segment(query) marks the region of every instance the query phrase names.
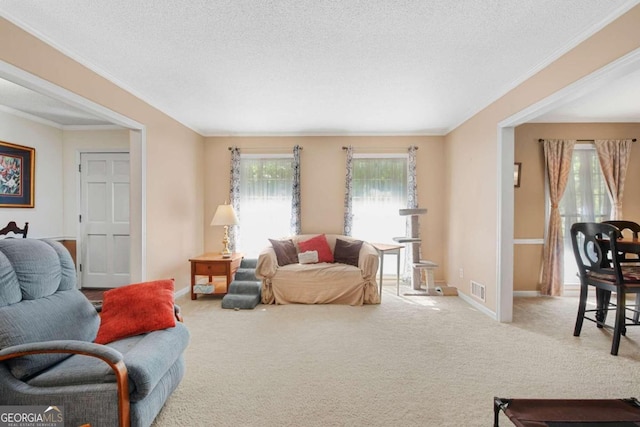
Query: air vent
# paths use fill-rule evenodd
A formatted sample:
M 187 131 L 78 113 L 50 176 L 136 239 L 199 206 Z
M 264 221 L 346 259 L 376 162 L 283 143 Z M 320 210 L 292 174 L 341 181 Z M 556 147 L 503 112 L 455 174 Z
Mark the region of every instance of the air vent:
M 474 281 L 471 281 L 471 294 L 475 297 L 484 302 L 485 302 L 485 286 L 481 284 Z

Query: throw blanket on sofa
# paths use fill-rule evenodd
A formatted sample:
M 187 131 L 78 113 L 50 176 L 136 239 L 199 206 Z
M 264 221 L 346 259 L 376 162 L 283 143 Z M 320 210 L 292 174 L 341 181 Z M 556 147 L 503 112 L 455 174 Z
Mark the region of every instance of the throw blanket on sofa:
M 260 254 L 255 274 L 263 280 L 262 295 L 262 302 L 266 304 L 288 304 L 292 303 L 315 304 L 324 304 L 328 303 L 356 305 L 381 303 L 377 288 L 376 276 L 379 258 L 376 249 L 364 241 L 359 254 L 358 266 L 337 263 L 291 264 L 283 266 L 278 266 L 276 255 L 272 247 L 268 247 Z M 334 251 L 336 239 L 347 240 L 355 240 L 349 237 L 329 234 L 326 237 L 331 250 Z M 316 235 L 301 235 L 290 237 L 294 244 L 311 238 Z

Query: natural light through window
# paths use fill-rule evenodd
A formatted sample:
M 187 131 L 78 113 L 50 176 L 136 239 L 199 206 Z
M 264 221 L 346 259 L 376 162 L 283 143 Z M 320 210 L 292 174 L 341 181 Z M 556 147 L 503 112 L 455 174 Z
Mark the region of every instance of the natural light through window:
M 275 156 L 261 155 L 241 155 L 240 166 L 240 209 L 239 216 L 240 226 L 237 250 L 250 257 L 257 257 L 261 250 L 268 246 L 270 238 L 281 238 L 290 235 L 292 192 L 293 177 L 292 156 L 280 155 Z
M 352 205 L 354 217 L 352 232 L 353 237 L 371 242 L 393 243 L 392 238 L 406 235 L 406 218 L 399 215 L 399 209 L 407 207 L 407 155 L 370 155 L 360 154 L 353 157 Z
M 593 144 L 577 144 L 574 148 L 572 159 L 571 169 L 566 188 L 559 206 L 561 215 L 564 240 L 564 284 L 575 285 L 579 283 L 577 275 L 577 267 L 572 247 L 570 232 L 572 224 L 579 222 L 599 222 L 610 219 L 611 205 L 604 178 L 601 171 L 597 154 Z

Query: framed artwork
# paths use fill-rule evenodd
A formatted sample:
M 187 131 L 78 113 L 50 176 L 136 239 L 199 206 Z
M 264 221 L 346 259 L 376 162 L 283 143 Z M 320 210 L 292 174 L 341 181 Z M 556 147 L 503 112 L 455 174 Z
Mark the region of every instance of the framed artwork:
M 520 187 L 521 166 L 521 164 L 519 161 L 518 163 L 514 163 L 514 187 Z
M 0 141 L 0 208 L 34 208 L 34 180 L 35 158 L 35 150 L 36 149 Z

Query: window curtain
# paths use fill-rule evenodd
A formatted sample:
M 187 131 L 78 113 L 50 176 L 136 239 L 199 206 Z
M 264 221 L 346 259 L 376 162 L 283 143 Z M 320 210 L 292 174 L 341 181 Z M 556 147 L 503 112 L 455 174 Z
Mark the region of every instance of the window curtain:
M 416 159 L 417 146 L 410 146 L 408 150 L 408 162 L 407 166 L 408 170 L 407 177 L 407 208 L 410 209 L 418 208 L 417 183 L 417 176 L 416 172 L 417 168 Z M 413 273 L 412 274 L 413 252 L 412 254 L 413 245 L 409 243 L 405 245 L 405 249 L 403 281 L 410 281 Z M 406 231 L 405 236 L 411 236 L 411 216 L 406 216 Z M 418 247 L 418 257 L 420 260 L 420 250 Z M 419 217 L 417 222 L 419 227 Z
M 562 290 L 563 280 L 563 255 L 564 249 L 562 227 L 559 204 L 565 190 L 570 171 L 573 151 L 576 140 L 544 140 L 543 145 L 547 174 L 551 207 L 548 228 L 543 251 L 543 261 L 540 285 L 542 295 L 559 296 Z
M 629 139 L 625 140 L 595 140 L 594 142 L 609 195 L 612 204 L 611 219 L 616 220 L 623 219 L 622 204 L 625 179 L 631 152 L 632 140 Z
M 296 235 L 301 234 L 301 197 L 300 174 L 300 153 L 301 147 L 297 144 L 293 149 L 293 162 L 292 166 L 293 170 L 292 196 L 291 209 L 291 217 L 290 230 L 292 235 Z
M 343 235 L 348 236 L 352 236 L 353 218 L 353 193 L 352 195 L 353 187 L 353 148 L 351 145 L 346 148 L 346 179 L 344 203 L 344 216 Z
M 240 211 L 240 149 L 236 147 L 232 147 L 231 150 L 230 185 L 229 200 L 235 211 L 238 218 L 241 218 Z M 229 247 L 232 252 L 236 252 L 236 244 L 239 238 L 239 226 L 234 225 L 229 227 Z

